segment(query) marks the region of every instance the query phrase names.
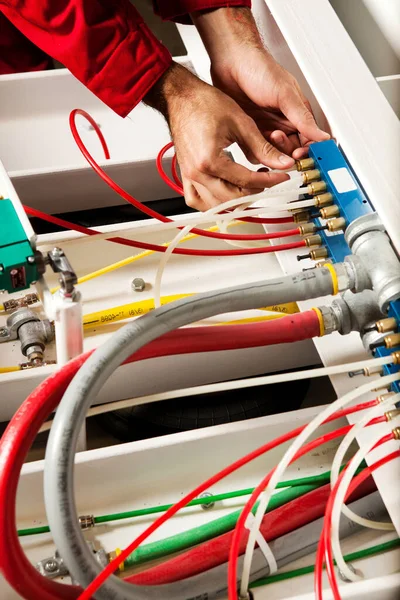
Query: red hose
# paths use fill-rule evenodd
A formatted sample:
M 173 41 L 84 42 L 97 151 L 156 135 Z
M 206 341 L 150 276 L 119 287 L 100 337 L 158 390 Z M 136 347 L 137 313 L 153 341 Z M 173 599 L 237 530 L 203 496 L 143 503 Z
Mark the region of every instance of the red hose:
M 134 575 L 126 578 L 129 583 L 141 585 L 159 585 L 169 583 L 191 577 L 228 562 L 229 556 L 229 551 L 233 535 L 233 531 L 219 536 L 161 564 Z M 263 519 L 260 529 L 262 535 L 268 543 L 323 516 L 330 493 L 330 485 L 328 484 L 299 497 L 266 514 Z M 352 501 L 369 494 L 376 489 L 373 479 L 369 477 L 363 487 L 357 489 L 357 493 L 353 494 L 350 500 Z M 245 552 L 249 532 L 246 530 L 241 540 L 239 551 L 240 555 Z
M 135 198 L 118 185 L 98 164 L 89 152 L 83 142 L 76 127 L 75 118 L 78 114 L 89 120 L 99 136 L 104 149 L 105 140 L 98 126 L 89 114 L 85 111 L 81 109 L 75 109 L 70 113 L 69 120 L 70 128 L 75 141 L 84 157 L 89 163 L 93 169 L 101 178 L 110 187 L 123 198 L 142 212 L 153 218 L 165 223 L 173 221 L 142 203 Z M 270 234 L 256 234 L 236 235 L 214 232 L 210 232 L 193 227 L 192 232 L 201 236 L 217 239 L 246 241 L 253 240 L 264 240 L 275 239 L 281 237 L 287 237 L 300 234 L 298 227 L 290 233 L 286 232 Z M 157 157 L 156 163 L 159 171 L 165 181 L 179 193 L 183 193 L 183 189 L 168 178 L 162 167 L 162 158 L 165 152 L 171 147 L 168 143 L 161 151 Z
M 335 600 L 341 600 L 341 598 L 335 572 L 333 559 L 331 541 L 330 543 L 332 512 L 334 503 L 338 489 L 344 475 L 344 469 L 335 484 L 330 495 L 326 508 L 324 525 L 317 551 L 316 560 L 315 576 L 314 579 L 316 600 L 322 600 L 322 576 L 324 557 L 325 552 L 326 565 L 328 577 L 332 592 Z M 346 494 L 345 500 L 346 502 L 349 496 L 365 479 L 371 473 L 397 456 L 389 455 L 391 458 L 386 457 L 375 463 L 370 467 L 353 478 Z M 394 437 L 393 432 L 382 437 L 375 445 L 372 450 L 393 439 Z M 400 451 L 393 453 L 400 457 Z
M 230 350 L 257 347 L 298 341 L 320 336 L 320 329 L 318 317 L 315 311 L 310 310 L 306 312 L 283 317 L 269 321 L 263 321 L 256 323 L 216 326 L 211 327 L 205 326 L 185 328 L 170 332 L 151 342 L 134 354 L 127 362 L 142 360 L 160 356 Z
M 175 248 L 172 253 L 176 254 L 194 256 L 231 256 L 266 253 L 270 253 L 297 248 L 306 247 L 305 239 L 301 241 L 287 244 L 256 248 L 248 248 L 228 250 L 206 250 L 179 248 Z M 30 207 L 24 206 L 25 212 L 31 216 L 37 217 L 60 226 L 91 236 L 101 233 L 99 231 L 81 226 L 59 218 L 54 216 L 48 215 L 36 209 Z M 108 241 L 128 246 L 156 252 L 165 252 L 167 247 L 119 237 L 111 237 L 106 239 Z
M 243 510 L 237 522 L 233 536 L 230 552 L 228 572 L 228 586 L 229 600 L 238 600 L 237 589 L 237 562 L 239 554 L 240 541 L 245 531 L 245 526 L 246 520 L 254 505 L 260 495 L 267 486 L 275 470 L 275 467 L 258 485 L 252 493 Z M 295 455 L 290 464 L 296 461 L 304 455 L 320 445 L 338 437 L 346 435 L 353 426 L 346 426 L 334 432 L 331 432 L 304 445 Z M 379 417 L 370 421 L 367 425 L 372 425 L 385 420 L 385 417 Z M 332 421 L 330 416 L 324 423 Z
M 43 423 L 56 408 L 74 375 L 91 353 L 87 353 L 74 359 L 44 381 L 29 396 L 14 415 L 0 441 L 0 452 L 2 468 L 0 472 L 0 538 L 0 569 L 6 580 L 21 596 L 30 600 L 75 600 L 78 596 L 80 589 L 43 578 L 27 559 L 19 541 L 16 525 L 16 496 L 18 481 L 22 466 L 30 447 Z M 180 501 L 174 510 L 170 510 L 166 516 L 156 521 L 141 537 L 135 544 L 135 548 L 164 522 L 192 499 L 224 477 L 275 447 L 297 436 L 304 427 L 302 426 L 270 442 L 248 454 L 208 480 Z M 345 409 L 333 415 L 331 419 L 343 417 L 346 413 Z M 377 401 L 371 401 L 371 405 L 375 405 Z M 352 406 L 351 413 L 356 410 Z M 130 548 L 127 555 L 132 552 Z M 362 409 L 366 407 L 364 402 Z

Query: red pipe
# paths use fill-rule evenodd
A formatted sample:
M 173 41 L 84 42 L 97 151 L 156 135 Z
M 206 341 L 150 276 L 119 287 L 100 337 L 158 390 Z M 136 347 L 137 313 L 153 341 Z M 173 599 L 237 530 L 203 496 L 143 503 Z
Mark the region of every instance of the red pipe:
M 176 254 L 194 256 L 233 256 L 266 253 L 272 253 L 306 246 L 306 240 L 285 244 L 255 248 L 248 248 L 229 250 L 206 250 L 179 248 L 175 248 L 172 253 Z M 81 226 L 48 214 L 24 205 L 24 209 L 27 214 L 31 216 L 37 217 L 65 228 L 77 231 L 86 235 L 97 235 L 99 231 Z M 157 245 L 119 237 L 111 237 L 106 239 L 108 241 L 132 247 L 158 252 L 165 252 L 168 248 L 165 246 Z
M 141 585 L 159 585 L 169 583 L 191 577 L 228 562 L 233 533 L 232 531 L 219 536 L 161 564 L 126 578 L 129 583 Z M 322 517 L 331 492 L 330 483 L 299 497 L 266 514 L 263 519 L 260 529 L 261 533 L 265 540 L 269 542 Z M 367 481 L 352 495 L 350 502 L 373 492 L 376 488 L 373 480 L 370 476 Z M 241 539 L 239 550 L 241 556 L 245 551 L 249 533 L 247 529 Z

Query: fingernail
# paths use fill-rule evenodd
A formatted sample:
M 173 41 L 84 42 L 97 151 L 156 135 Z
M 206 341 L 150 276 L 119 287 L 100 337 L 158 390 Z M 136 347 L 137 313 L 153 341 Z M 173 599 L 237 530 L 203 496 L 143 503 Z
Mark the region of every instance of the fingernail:
M 284 166 L 291 166 L 294 162 L 295 161 L 291 158 L 283 154 L 279 156 L 279 162 Z

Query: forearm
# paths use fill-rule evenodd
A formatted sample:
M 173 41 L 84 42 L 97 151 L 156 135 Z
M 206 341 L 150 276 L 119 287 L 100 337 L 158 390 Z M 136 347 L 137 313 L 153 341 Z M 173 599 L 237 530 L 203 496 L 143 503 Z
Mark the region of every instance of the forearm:
M 212 61 L 217 58 L 219 59 L 233 50 L 237 50 L 244 46 L 249 45 L 255 48 L 265 51 L 263 43 L 251 10 L 249 7 L 226 7 L 214 10 L 206 11 L 198 11 L 191 14 L 193 22 L 198 30 L 207 51 Z

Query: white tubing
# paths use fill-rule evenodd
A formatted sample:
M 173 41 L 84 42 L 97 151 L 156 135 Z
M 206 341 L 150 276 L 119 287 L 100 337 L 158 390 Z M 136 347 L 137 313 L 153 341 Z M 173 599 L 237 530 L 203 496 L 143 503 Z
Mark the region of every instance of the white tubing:
M 356 423 L 343 439 L 335 455 L 331 469 L 331 488 L 333 488 L 338 479 L 341 465 L 350 446 L 370 420 L 381 415 L 386 411 L 387 407 L 394 404 L 400 400 L 400 393 L 394 396 L 388 397 L 382 402 L 367 411 L 361 420 Z M 394 530 L 393 523 L 374 521 L 361 517 L 352 511 L 344 504 L 341 511 L 349 518 L 355 522 L 363 526 L 378 530 Z
M 112 411 L 150 403 L 217 392 L 241 389 L 245 389 L 261 385 L 267 385 L 291 381 L 335 375 L 342 373 L 360 369 L 366 367 L 372 368 L 376 366 L 381 366 L 392 363 L 391 356 L 381 358 L 361 361 L 324 368 L 311 369 L 287 373 L 277 374 L 209 384 L 197 386 L 142 396 L 104 404 L 95 406 L 89 409 L 87 413 L 87 417 L 94 416 Z M 50 429 L 51 425 L 51 421 L 43 424 L 40 431 L 45 431 Z M 378 385 L 379 380 L 374 381 Z
M 372 436 L 372 434 L 367 444 L 358 450 L 345 471 L 338 488 L 332 510 L 331 531 L 331 537 L 332 551 L 338 568 L 346 579 L 354 582 L 362 578 L 359 573 L 351 571 L 344 560 L 341 550 L 339 535 L 339 525 L 342 509 L 349 485 L 357 470 L 361 463 L 379 440 L 383 437 L 381 432 Z M 393 419 L 393 428 L 396 422 L 400 419 Z
M 322 423 L 335 412 L 344 407 L 356 398 L 370 391 L 378 385 L 380 387 L 387 386 L 400 378 L 400 374 L 396 373 L 381 378 L 377 380 L 372 380 L 348 393 L 331 404 L 317 415 L 305 428 L 290 446 L 274 471 L 268 484 L 264 492 L 260 495 L 259 504 L 255 516 L 255 520 L 251 529 L 247 543 L 243 566 L 243 571 L 240 591 L 241 595 L 245 597 L 248 590 L 249 580 L 249 576 L 256 537 L 263 517 L 276 486 L 283 476 L 287 467 L 302 446 Z
M 85 242 L 85 243 L 107 239 L 114 237 L 121 237 L 131 234 L 137 234 L 144 235 L 163 232 L 172 229 L 189 225 L 196 227 L 201 224 L 211 223 L 214 219 L 207 217 L 207 213 L 200 213 L 193 215 L 189 215 L 171 222 L 162 223 L 154 219 L 152 223 L 150 220 L 148 225 L 129 227 L 92 235 L 81 234 L 77 232 L 58 239 L 57 243 L 68 243 Z M 283 211 L 286 212 L 315 206 L 315 199 L 310 199 L 282 204 L 272 204 L 266 208 L 257 208 L 241 211 L 235 215 L 236 219 L 261 216 L 270 216 Z M 52 234 L 40 236 L 39 244 L 40 246 L 52 244 L 51 238 Z M 231 221 L 232 215 L 228 213 L 217 216 L 219 221 Z M 267 199 L 276 201 L 283 198 L 275 197 Z M 245 203 L 243 198 L 240 198 L 241 203 Z
M 174 239 L 170 242 L 159 263 L 154 284 L 154 300 L 155 308 L 161 307 L 161 287 L 162 277 L 168 261 L 176 247 L 178 246 L 180 242 L 196 225 L 195 223 L 188 225 L 178 232 Z M 207 218 L 226 210 L 243 204 L 243 198 L 236 198 L 213 207 L 204 213 Z M 229 215 L 231 219 L 231 221 L 233 216 Z

